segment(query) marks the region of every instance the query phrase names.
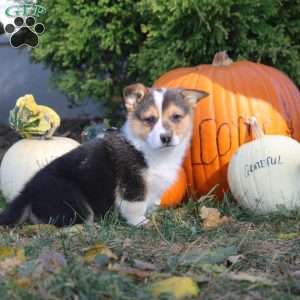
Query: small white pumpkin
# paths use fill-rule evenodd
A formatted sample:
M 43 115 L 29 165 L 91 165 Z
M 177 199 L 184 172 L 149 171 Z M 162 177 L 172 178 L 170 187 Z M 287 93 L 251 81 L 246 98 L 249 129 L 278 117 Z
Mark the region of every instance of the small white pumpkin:
M 258 214 L 263 214 L 278 211 L 283 207 L 290 210 L 300 207 L 300 144 L 295 140 L 286 136 L 274 135 L 264 135 L 254 118 L 250 118 L 249 122 L 257 139 L 241 146 L 234 155 L 229 164 L 228 173 L 228 181 L 230 189 L 235 199 L 244 207 Z
M 3 195 L 8 202 L 12 201 L 20 192 L 24 186 L 34 174 L 49 163 L 56 158 L 61 156 L 66 153 L 79 146 L 78 142 L 72 139 L 63 137 L 53 137 L 50 139 L 22 139 L 10 147 L 4 156 L 0 168 L 0 189 Z

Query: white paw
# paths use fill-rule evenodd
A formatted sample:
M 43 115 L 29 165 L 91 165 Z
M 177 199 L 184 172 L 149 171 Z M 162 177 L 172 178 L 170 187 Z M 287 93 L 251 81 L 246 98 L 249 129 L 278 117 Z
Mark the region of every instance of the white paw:
M 116 203 L 122 216 L 127 220 L 127 223 L 136 226 L 140 226 L 146 224 L 148 221 L 145 216 L 147 208 L 147 204 L 146 201 L 134 201 L 134 202 L 123 200 L 117 199 Z
M 137 218 L 131 219 L 129 219 L 127 220 L 128 224 L 132 225 L 137 226 L 137 227 L 142 226 L 148 223 L 149 222 L 149 218 L 148 220 L 145 216 L 142 216 Z

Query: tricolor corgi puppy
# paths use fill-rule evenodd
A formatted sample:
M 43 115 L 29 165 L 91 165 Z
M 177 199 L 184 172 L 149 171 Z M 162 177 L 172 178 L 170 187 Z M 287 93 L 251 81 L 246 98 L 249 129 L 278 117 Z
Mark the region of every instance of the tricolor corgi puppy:
M 205 92 L 193 90 L 148 88 L 141 84 L 133 84 L 124 89 L 124 101 L 128 113 L 126 122 L 121 131 L 108 133 L 102 138 L 98 138 L 86 143 L 58 158 L 42 169 L 27 183 L 22 191 L 0 215 L 0 225 L 15 225 L 27 221 L 34 223 L 50 223 L 60 226 L 64 226 L 85 221 L 92 221 L 96 218 L 103 217 L 108 210 L 115 206 L 128 223 L 134 225 L 141 225 L 147 223 L 146 214 L 158 205 L 161 197 L 165 190 L 173 183 L 191 139 L 193 119 L 193 110 L 197 101 L 206 96 Z

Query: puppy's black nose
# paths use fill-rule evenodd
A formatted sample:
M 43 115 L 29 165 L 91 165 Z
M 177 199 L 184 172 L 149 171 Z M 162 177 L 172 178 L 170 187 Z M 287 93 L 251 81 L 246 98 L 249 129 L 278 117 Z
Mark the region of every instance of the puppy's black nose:
M 172 137 L 173 136 L 169 133 L 163 133 L 165 134 L 161 134 L 160 137 L 162 144 L 166 145 L 170 144 Z

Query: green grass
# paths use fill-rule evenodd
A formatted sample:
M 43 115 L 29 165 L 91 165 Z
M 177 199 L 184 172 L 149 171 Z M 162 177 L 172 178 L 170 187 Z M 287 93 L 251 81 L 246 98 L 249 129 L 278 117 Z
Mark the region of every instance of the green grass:
M 160 210 L 152 215 L 152 228 L 135 228 L 127 225 L 115 215 L 111 213 L 103 220 L 92 226 L 85 225 L 78 233 L 60 229 L 44 228 L 35 233 L 30 232 L 26 226 L 9 229 L 0 229 L 0 246 L 21 247 L 25 249 L 26 261 L 11 274 L 0 277 L 0 299 L 122 299 L 154 299 L 148 290 L 151 283 L 173 275 L 187 275 L 196 280 L 200 288 L 199 299 L 300 299 L 300 278 L 293 276 L 294 271 L 300 270 L 300 211 L 257 217 L 241 209 L 226 196 L 221 204 L 212 204 L 208 199 L 200 203 L 190 202 L 180 208 Z M 17 279 L 30 262 L 34 262 L 45 247 L 60 253 L 66 258 L 67 264 L 57 273 L 49 274 L 36 278 L 29 272 L 33 279 L 29 287 L 23 288 L 17 283 Z M 233 218 L 233 223 L 219 227 L 213 230 L 204 230 L 199 215 L 199 209 L 203 204 L 218 207 L 221 212 Z M 106 245 L 118 256 L 118 260 L 112 261 L 108 265 L 96 260 L 87 264 L 82 260 L 84 249 L 98 243 Z M 254 282 L 236 280 L 229 276 L 236 272 L 245 272 L 252 275 L 258 275 L 268 279 L 268 285 L 263 280 Z M 135 259 L 154 264 L 156 269 L 141 276 L 134 264 Z M 228 261 L 226 251 L 233 251 L 235 255 L 242 255 L 242 260 L 232 265 Z M 198 257 L 191 263 L 185 264 L 181 262 L 192 250 L 197 252 Z M 116 265 L 133 270 L 132 274 L 113 270 Z M 164 295 L 161 299 L 173 299 Z

